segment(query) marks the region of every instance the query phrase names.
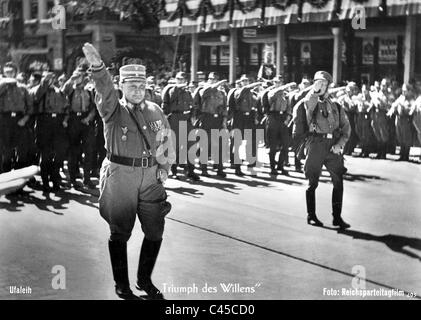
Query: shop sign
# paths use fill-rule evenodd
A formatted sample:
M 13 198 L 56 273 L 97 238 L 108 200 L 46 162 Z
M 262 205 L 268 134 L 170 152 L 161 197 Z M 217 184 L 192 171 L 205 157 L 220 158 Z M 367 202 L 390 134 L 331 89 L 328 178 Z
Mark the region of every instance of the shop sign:
M 230 57 L 230 53 L 229 46 L 221 46 L 220 49 L 220 65 L 229 65 Z
M 259 45 L 257 44 L 251 44 L 250 47 L 250 57 L 249 64 L 254 66 L 258 65 L 259 57 Z
M 390 38 L 379 38 L 379 61 L 378 59 L 379 64 L 396 64 L 397 62 L 397 37 L 394 37 Z
M 217 63 L 217 58 L 218 50 L 216 46 L 211 46 L 210 49 L 211 52 L 210 57 L 210 64 L 212 65 L 216 65 Z
M 373 39 L 363 39 L 362 46 L 362 63 L 365 65 L 369 65 L 373 64 L 374 58 L 374 46 Z
M 311 64 L 311 43 L 309 42 L 301 42 L 301 51 L 300 49 L 301 55 L 300 53 L 301 62 L 304 64 Z
M 255 29 L 243 29 L 243 37 L 246 38 L 256 38 L 257 34 L 257 30 Z

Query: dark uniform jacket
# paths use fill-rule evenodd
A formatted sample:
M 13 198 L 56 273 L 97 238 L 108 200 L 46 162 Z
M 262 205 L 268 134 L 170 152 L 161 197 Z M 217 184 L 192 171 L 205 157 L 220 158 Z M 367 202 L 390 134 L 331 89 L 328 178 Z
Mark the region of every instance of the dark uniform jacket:
M 145 156 L 148 150 L 141 134 L 136 124 L 129 113 L 130 107 L 134 108 L 133 112 L 149 143 L 150 143 L 152 156 L 156 157 L 158 163 L 158 167 L 168 171 L 171 165 L 175 160 L 175 153 L 172 144 L 172 139 L 168 139 L 170 126 L 161 108 L 156 104 L 146 100 L 135 108 L 128 103 L 124 98 L 120 100 L 109 75 L 106 69 L 93 69 L 92 76 L 95 82 L 96 93 L 96 102 L 99 113 L 104 123 L 104 132 L 106 148 L 107 152 L 118 156 L 134 158 L 139 158 Z

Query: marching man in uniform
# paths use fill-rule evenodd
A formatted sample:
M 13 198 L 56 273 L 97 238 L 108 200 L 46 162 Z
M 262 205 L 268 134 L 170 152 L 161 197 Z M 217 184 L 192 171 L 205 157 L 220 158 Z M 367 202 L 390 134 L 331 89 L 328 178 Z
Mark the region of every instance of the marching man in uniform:
M 305 175 L 309 180 L 309 186 L 306 192 L 307 214 L 308 212 L 307 222 L 312 225 L 319 226 L 323 226 L 323 222 L 319 221 L 316 215 L 316 207 L 315 192 L 317 187 L 323 164 L 329 172 L 331 176 L 333 184 L 332 203 L 333 225 L 345 229 L 351 227 L 341 218 L 343 195 L 343 175 L 346 171 L 342 153 L 344 147 L 350 136 L 351 132 L 350 125 L 344 110 L 339 104 L 332 102 L 328 92 L 328 87 L 332 82 L 332 78 L 330 74 L 324 71 L 317 71 L 314 77 L 314 86 L 303 99 L 299 102 L 300 106 L 294 111 L 294 120 L 296 128 L 308 128 L 302 130 L 308 130 L 308 136 L 306 144 L 307 150 L 307 156 L 304 168 Z M 299 132 L 295 129 L 295 134 L 301 135 L 304 132 Z M 305 109 L 302 113 L 297 109 Z M 303 113 L 304 117 L 296 116 Z
M 231 164 L 234 164 L 235 170 L 235 174 L 238 176 L 244 176 L 244 174 L 241 170 L 241 162 L 239 152 L 240 147 L 243 140 L 250 137 L 245 135 L 245 131 L 248 129 L 252 133 L 251 140 L 247 142 L 246 148 L 248 149 L 247 156 L 253 157 L 257 158 L 256 145 L 256 131 L 254 130 L 257 123 L 256 107 L 257 103 L 257 95 L 251 90 L 261 84 L 261 82 L 257 82 L 250 84 L 249 80 L 245 74 L 240 79 L 241 81 L 238 88 L 232 89 L 228 97 L 228 107 L 229 113 L 233 119 L 232 124 L 232 128 L 238 130 L 238 132 L 233 131 L 230 147 L 231 159 Z M 235 135 L 238 133 L 242 134 L 239 138 Z M 250 162 L 252 159 L 246 159 Z
M 104 132 L 107 154 L 101 169 L 99 206 L 101 216 L 109 223 L 111 234 L 109 241 L 109 248 L 116 294 L 123 299 L 136 299 L 130 288 L 127 259 L 127 246 L 137 215 L 140 221 L 145 236 L 142 244 L 137 275 L 137 289 L 145 291 L 150 299 L 162 299 L 163 295 L 152 283 L 151 276 L 161 245 L 164 229 L 165 217 L 171 209 L 170 203 L 166 201 L 167 195 L 163 184 L 168 176 L 168 171 L 175 158 L 170 136 L 170 127 L 162 110 L 155 104 L 145 100 L 146 72 L 144 65 L 127 65 L 120 68 L 120 85 L 123 97 L 119 100 L 118 94 L 98 52 L 93 45 L 86 43 L 82 49 L 92 69 L 92 76 L 97 91 L 96 102 L 99 113 L 104 123 Z
M 164 95 L 162 107 L 165 114 L 168 115 L 168 120 L 175 136 L 174 137 L 173 145 L 175 145 L 176 155 L 176 163 L 172 165 L 171 169 L 173 177 L 177 177 L 177 165 L 185 165 L 184 170 L 186 177 L 196 181 L 200 180 L 200 178 L 194 171 L 194 161 L 189 161 L 195 159 L 180 159 L 180 153 L 184 151 L 187 156 L 188 147 L 192 145 L 183 143 L 188 141 L 186 136 L 185 142 L 180 133 L 180 126 L 185 125 L 187 136 L 193 128 L 192 117 L 193 97 L 187 86 L 186 75 L 184 72 L 179 72 L 176 76 L 177 84 L 170 87 L 166 90 L 166 94 Z M 183 162 L 186 160 L 188 164 L 179 162 Z

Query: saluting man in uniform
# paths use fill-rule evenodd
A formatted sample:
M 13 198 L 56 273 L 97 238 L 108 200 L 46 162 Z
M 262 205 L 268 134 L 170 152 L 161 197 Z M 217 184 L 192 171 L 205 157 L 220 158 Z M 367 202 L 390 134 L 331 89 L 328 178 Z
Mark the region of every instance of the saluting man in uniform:
M 37 107 L 36 138 L 37 145 L 40 149 L 41 157 L 40 166 L 44 193 L 51 191 L 49 185 L 50 179 L 53 184 L 52 191 L 56 192 L 60 190 L 60 185 L 61 181 L 60 170 L 66 155 L 68 144 L 66 132 L 68 125 L 68 101 L 66 96 L 59 88 L 54 85 L 54 73 L 46 73 L 38 86 L 32 88 L 30 92 L 34 99 L 34 103 Z
M 226 177 L 226 174 L 223 170 L 223 146 L 218 143 L 218 139 L 224 143 L 223 139 L 211 134 L 212 129 L 222 130 L 221 129 L 227 130 L 227 118 L 228 114 L 227 105 L 227 96 L 224 90 L 219 87 L 227 81 L 225 80 L 218 81 L 219 77 L 216 73 L 211 72 L 208 77 L 208 83 L 204 85 L 204 87 L 198 89 L 194 99 L 195 108 L 199 115 L 199 127 L 205 130 L 208 136 L 208 151 L 212 150 L 212 146 L 216 147 L 219 144 L 218 159 L 213 159 L 219 162 L 213 166 L 217 167 L 217 176 Z M 207 163 L 201 163 L 202 176 L 209 176 L 207 169 Z
M 16 77 L 18 69 L 14 62 L 9 62 L 4 65 L 3 70 L 4 78 L 0 80 L 0 172 L 7 172 L 12 170 L 12 168 L 17 169 L 22 168 L 29 165 L 29 159 L 30 141 L 27 134 L 28 129 L 28 122 L 33 112 L 33 102 L 25 85 L 17 82 Z M 13 166 L 13 159 L 16 151 L 16 164 Z M 3 163 L 1 163 L 1 156 L 3 156 Z
M 288 171 L 284 170 L 284 164 L 288 159 L 288 151 L 290 140 L 288 125 L 290 120 L 292 119 L 292 110 L 288 104 L 285 93 L 287 88 L 296 84 L 294 83 L 290 83 L 286 85 L 282 85 L 283 83 L 282 76 L 279 75 L 274 78 L 274 88 L 269 89 L 267 92 L 267 104 L 264 106 L 267 117 L 266 126 L 267 143 L 269 148 L 269 156 L 271 171 L 271 175 L 277 175 L 279 170 L 284 175 L 288 175 Z M 277 151 L 280 151 L 277 164 L 276 163 L 275 158 Z
M 173 85 L 167 89 L 163 99 L 162 107 L 165 114 L 168 115 L 168 120 L 175 136 L 174 138 L 173 145 L 175 144 L 176 156 L 176 163 L 172 165 L 171 169 L 173 177 L 177 177 L 177 166 L 186 164 L 184 163 L 180 163 L 180 152 L 184 151 L 179 149 L 184 149 L 186 156 L 188 153 L 188 148 L 190 144 L 185 145 L 184 142 L 187 142 L 187 137 L 180 137 L 180 125 L 186 125 L 186 132 L 187 136 L 193 128 L 192 119 L 193 97 L 187 85 L 186 73 L 182 72 L 178 72 L 176 76 L 177 84 Z M 196 181 L 200 180 L 200 178 L 194 171 L 194 163 L 190 162 L 188 158 L 185 170 L 186 177 Z
M 84 174 L 84 185 L 89 188 L 96 188 L 91 179 L 91 173 L 93 166 L 95 143 L 95 130 L 94 126 L 95 108 L 91 91 L 87 90 L 86 85 L 86 68 L 79 66 L 68 81 L 63 85 L 63 91 L 68 97 L 70 106 L 69 111 L 70 114 L 68 131 L 70 143 L 69 172 L 71 183 L 76 188 L 76 176 L 79 171 L 78 162 L 82 150 L 85 156 L 83 166 Z
M 98 111 L 104 123 L 104 132 L 107 154 L 101 169 L 99 206 L 101 216 L 109 223 L 111 235 L 108 243 L 115 285 L 116 294 L 123 299 L 135 298 L 130 288 L 127 261 L 127 246 L 137 215 L 140 221 L 145 236 L 142 244 L 137 275 L 137 289 L 145 291 L 151 299 L 162 299 L 163 295 L 152 283 L 151 276 L 161 245 L 164 228 L 165 217 L 171 209 L 170 203 L 166 201 L 167 195 L 163 184 L 168 176 L 168 171 L 175 157 L 171 142 L 169 125 L 163 112 L 156 104 L 145 100 L 146 72 L 144 65 L 127 65 L 120 68 L 120 85 L 123 95 L 121 101 L 98 52 L 93 45 L 86 43 L 82 49 L 92 69 L 92 76 L 97 91 L 96 100 Z
M 249 80 L 245 74 L 240 79 L 239 87 L 230 91 L 228 97 L 228 107 L 230 116 L 233 118 L 232 125 L 232 129 L 238 129 L 241 134 L 241 137 L 235 137 L 235 130 L 231 139 L 230 149 L 231 157 L 231 164 L 234 164 L 235 170 L 235 174 L 238 176 L 244 176 L 244 174 L 241 170 L 241 165 L 239 155 L 239 150 L 242 140 L 246 140 L 245 134 L 245 130 L 249 129 L 252 133 L 251 141 L 247 141 L 246 148 L 252 152 L 246 154 L 252 157 L 257 157 L 256 150 L 256 131 L 254 130 L 257 123 L 257 116 L 256 112 L 257 104 L 257 95 L 251 90 L 261 84 L 261 82 L 257 82 L 250 84 Z
M 309 136 L 307 139 L 307 156 L 304 168 L 305 175 L 309 180 L 309 186 L 306 192 L 307 211 L 308 215 L 307 220 L 308 224 L 319 226 L 323 226 L 323 223 L 316 217 L 316 208 L 315 191 L 317 187 L 323 164 L 329 172 L 331 176 L 333 184 L 332 203 L 333 225 L 345 229 L 350 227 L 341 217 L 343 197 L 343 175 L 346 171 L 343 158 L 342 151 L 351 134 L 350 125 L 344 110 L 336 103 L 332 102 L 328 92 L 328 87 L 332 82 L 332 78 L 330 74 L 324 71 L 317 71 L 314 77 L 314 86 L 308 93 L 306 97 L 299 102 L 305 110 L 305 119 L 306 123 L 296 123 L 297 128 L 307 127 Z M 294 120 L 299 122 L 304 118 L 298 117 Z M 296 134 L 301 134 L 301 132 L 296 132 Z

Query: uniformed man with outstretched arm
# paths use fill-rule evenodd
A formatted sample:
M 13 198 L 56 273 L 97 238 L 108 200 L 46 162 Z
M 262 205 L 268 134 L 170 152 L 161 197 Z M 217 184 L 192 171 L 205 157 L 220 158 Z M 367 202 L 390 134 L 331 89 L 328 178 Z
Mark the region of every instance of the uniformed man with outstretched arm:
M 130 288 L 127 261 L 127 246 L 137 215 L 145 235 L 142 245 L 137 276 L 137 289 L 145 291 L 151 299 L 162 299 L 163 295 L 152 283 L 151 276 L 161 245 L 164 228 L 165 217 L 171 209 L 170 203 L 166 201 L 167 195 L 163 184 L 168 176 L 168 171 L 175 158 L 170 136 L 170 127 L 162 110 L 155 104 L 145 100 L 146 72 L 144 65 L 127 65 L 120 68 L 120 85 L 123 95 L 121 101 L 98 52 L 93 45 L 86 43 L 82 49 L 92 69 L 92 77 L 95 83 L 97 108 L 104 123 L 104 132 L 107 154 L 101 169 L 99 206 L 101 216 L 109 223 L 111 234 L 109 241 L 109 249 L 117 296 L 126 299 L 135 298 Z

